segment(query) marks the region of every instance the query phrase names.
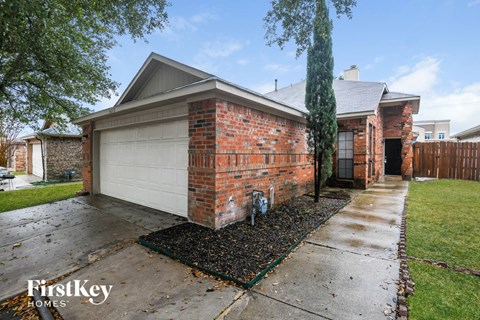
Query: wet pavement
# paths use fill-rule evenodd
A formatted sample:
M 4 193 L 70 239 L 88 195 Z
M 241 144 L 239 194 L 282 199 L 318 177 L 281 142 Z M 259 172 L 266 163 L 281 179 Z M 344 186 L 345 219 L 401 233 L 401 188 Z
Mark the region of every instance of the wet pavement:
M 5 184 L 0 185 L 0 189 L 4 189 L 4 191 L 18 190 L 23 189 L 31 188 L 35 188 L 36 187 L 30 183 L 35 182 L 37 182 L 42 180 L 41 178 L 30 174 L 26 175 L 15 175 L 15 178 L 11 180 L 7 180 L 1 181 Z
M 27 279 L 53 279 L 83 267 L 109 253 L 118 249 L 129 240 L 134 241 L 139 235 L 184 222 L 178 217 L 105 197 L 80 197 L 72 199 L 8 212 L 0 213 L 0 224 L 1 228 L 0 239 L 0 301 L 6 298 L 26 290 Z
M 233 286 L 227 285 L 210 277 L 205 278 L 202 274 L 193 275 L 191 269 L 180 263 L 162 255 L 156 253 L 138 244 L 134 244 L 115 253 L 59 282 L 64 283 L 77 279 L 89 279 L 91 284 L 106 285 L 113 285 L 107 300 L 102 305 L 95 305 L 85 302 L 85 298 L 69 298 L 66 307 L 58 309 L 64 319 L 198 319 L 214 319 L 218 315 L 242 294 L 243 290 Z
M 394 313 L 399 265 L 397 257 L 397 244 L 400 232 L 399 226 L 408 184 L 388 177 L 368 190 L 353 192 L 354 200 L 304 241 L 302 245 L 271 273 L 250 290 L 244 290 L 192 272 L 190 268 L 164 256 L 155 253 L 131 241 L 140 235 L 183 222 L 180 218 L 154 210 L 105 197 L 80 197 L 52 204 L 0 214 L 1 233 L 0 238 L 0 300 L 26 289 L 26 279 L 54 278 L 76 269 L 76 272 L 59 282 L 65 284 L 74 279 L 89 280 L 91 284 L 113 285 L 111 294 L 103 304 L 95 306 L 80 298 L 70 298 L 66 306 L 58 309 L 65 319 L 319 319 L 395 319 Z
M 369 189 L 358 194 L 352 202 L 305 240 L 304 245 L 299 248 L 267 278 L 263 280 L 233 304 L 225 313 L 224 319 L 256 319 L 260 313 L 263 319 L 363 319 L 376 320 L 395 319 L 395 312 L 399 263 L 397 256 L 397 245 L 400 235 L 400 225 L 408 184 L 397 179 L 387 177 L 385 181 L 379 182 Z

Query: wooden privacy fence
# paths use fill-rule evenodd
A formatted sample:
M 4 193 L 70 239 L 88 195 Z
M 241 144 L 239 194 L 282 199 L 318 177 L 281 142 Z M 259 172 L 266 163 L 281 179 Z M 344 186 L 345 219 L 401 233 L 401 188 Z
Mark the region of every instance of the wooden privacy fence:
M 449 142 L 444 141 L 440 142 L 418 142 L 414 144 L 414 159 L 413 163 L 414 177 L 430 177 L 444 179 L 458 179 L 480 181 L 480 142 Z

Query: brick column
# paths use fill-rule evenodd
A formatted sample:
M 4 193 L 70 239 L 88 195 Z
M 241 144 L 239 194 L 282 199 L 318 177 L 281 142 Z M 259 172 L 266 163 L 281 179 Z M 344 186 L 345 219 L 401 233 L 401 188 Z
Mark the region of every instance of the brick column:
M 92 193 L 92 148 L 93 128 L 92 124 L 87 124 L 82 127 L 83 130 L 82 143 L 83 158 L 82 165 L 83 192 Z
M 216 131 L 215 127 L 216 119 L 216 99 L 192 102 L 189 106 L 189 147 L 188 188 L 188 217 L 190 221 L 216 229 L 215 222 L 215 147 Z
M 412 166 L 413 158 L 413 144 L 412 146 L 413 137 L 412 128 L 413 124 L 412 107 L 410 103 L 408 103 L 403 107 L 402 118 L 402 137 L 401 135 L 402 149 L 401 154 L 402 160 L 402 164 L 401 168 L 402 178 L 404 180 L 410 181 L 412 177 L 413 173 L 413 164 Z

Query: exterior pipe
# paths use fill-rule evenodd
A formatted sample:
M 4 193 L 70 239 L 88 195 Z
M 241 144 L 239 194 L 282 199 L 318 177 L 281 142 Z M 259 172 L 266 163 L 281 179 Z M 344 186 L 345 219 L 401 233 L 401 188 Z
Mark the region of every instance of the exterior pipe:
M 274 205 L 274 189 L 273 185 L 270 189 L 270 208 L 272 209 Z
M 45 305 L 45 299 L 41 296 L 39 291 L 35 289 L 33 291 L 33 299 L 37 310 L 41 319 L 44 320 L 55 320 L 55 318 L 52 314 L 50 310 Z M 36 302 L 38 301 L 42 302 L 40 303 Z
M 254 202 L 254 198 L 255 194 L 259 194 L 259 193 L 263 196 L 264 196 L 264 192 L 259 190 L 253 190 L 252 193 L 252 201 L 251 218 L 251 223 L 252 227 L 254 224 L 255 206 Z

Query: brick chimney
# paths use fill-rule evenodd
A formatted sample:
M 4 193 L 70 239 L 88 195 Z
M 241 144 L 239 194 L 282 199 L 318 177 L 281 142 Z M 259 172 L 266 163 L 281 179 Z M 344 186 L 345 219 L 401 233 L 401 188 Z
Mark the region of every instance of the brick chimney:
M 349 69 L 345 70 L 344 71 L 343 78 L 344 80 L 355 81 L 359 81 L 360 79 L 360 72 L 357 66 L 356 65 L 352 65 Z

